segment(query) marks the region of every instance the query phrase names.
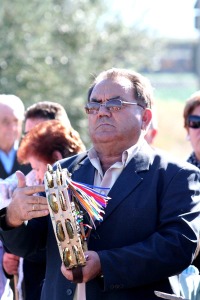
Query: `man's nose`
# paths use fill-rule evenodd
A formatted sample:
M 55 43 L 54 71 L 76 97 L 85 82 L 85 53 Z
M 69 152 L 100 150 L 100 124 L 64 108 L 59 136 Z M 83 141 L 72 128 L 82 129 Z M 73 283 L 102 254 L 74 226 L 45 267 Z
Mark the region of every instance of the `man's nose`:
M 101 115 L 99 116 L 104 115 L 110 115 L 111 114 L 107 107 L 106 108 L 106 104 L 105 103 L 101 103 L 100 106 L 98 113 L 98 115 Z

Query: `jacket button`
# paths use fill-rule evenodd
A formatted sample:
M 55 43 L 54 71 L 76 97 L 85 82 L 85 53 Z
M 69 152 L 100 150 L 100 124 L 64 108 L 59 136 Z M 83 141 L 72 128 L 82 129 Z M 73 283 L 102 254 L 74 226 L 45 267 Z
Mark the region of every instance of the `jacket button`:
M 66 294 L 68 295 L 66 296 L 71 296 L 73 292 L 72 289 L 67 289 Z

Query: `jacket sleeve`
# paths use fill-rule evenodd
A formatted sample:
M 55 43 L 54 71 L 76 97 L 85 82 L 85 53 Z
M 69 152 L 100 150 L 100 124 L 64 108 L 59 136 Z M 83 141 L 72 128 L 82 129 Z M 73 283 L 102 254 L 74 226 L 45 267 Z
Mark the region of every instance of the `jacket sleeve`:
M 7 226 L 5 220 L 6 209 L 2 209 L 0 212 L 0 238 L 7 249 L 12 253 L 21 257 L 27 258 L 31 255 L 34 255 L 37 251 L 45 248 L 46 244 L 46 240 L 48 221 L 49 216 L 30 220 L 27 224 L 24 224 L 16 228 L 12 228 Z

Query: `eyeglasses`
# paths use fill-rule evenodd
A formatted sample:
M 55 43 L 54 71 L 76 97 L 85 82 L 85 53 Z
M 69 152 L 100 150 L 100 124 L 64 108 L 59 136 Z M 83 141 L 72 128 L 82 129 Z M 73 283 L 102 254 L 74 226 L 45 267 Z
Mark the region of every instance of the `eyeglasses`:
M 112 111 L 110 112 L 115 112 L 120 110 L 124 107 L 122 106 L 131 105 L 137 105 L 143 108 L 143 109 L 145 108 L 141 105 L 137 103 L 133 102 L 127 102 L 120 99 L 112 99 L 103 103 L 95 102 L 88 102 L 85 107 L 85 110 L 87 114 L 97 114 L 101 106 L 105 106 L 107 110 Z
M 191 115 L 187 117 L 189 118 L 188 119 L 187 124 L 189 128 L 197 129 L 200 128 L 200 116 L 195 115 Z

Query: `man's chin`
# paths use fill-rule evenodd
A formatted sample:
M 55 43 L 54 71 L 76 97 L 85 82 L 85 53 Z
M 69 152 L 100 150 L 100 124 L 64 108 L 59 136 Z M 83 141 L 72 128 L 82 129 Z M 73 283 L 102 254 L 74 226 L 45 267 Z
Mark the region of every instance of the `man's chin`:
M 92 142 L 107 143 L 114 141 L 116 144 L 116 137 L 114 133 L 110 131 L 106 131 L 96 134 L 92 140 L 94 141 Z

